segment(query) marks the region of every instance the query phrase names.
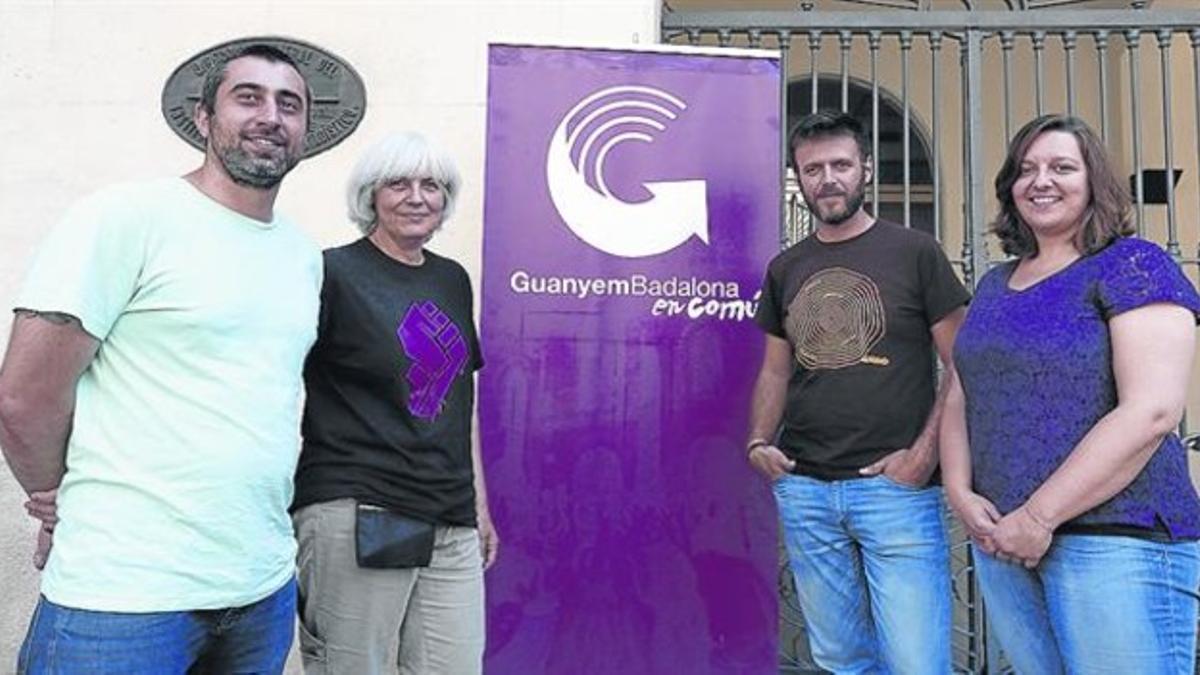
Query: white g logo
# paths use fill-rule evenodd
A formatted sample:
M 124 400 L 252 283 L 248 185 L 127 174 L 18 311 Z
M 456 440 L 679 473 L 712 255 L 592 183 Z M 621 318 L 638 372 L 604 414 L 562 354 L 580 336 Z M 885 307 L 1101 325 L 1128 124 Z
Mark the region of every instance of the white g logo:
M 618 144 L 625 141 L 653 142 L 652 133 L 666 130 L 665 121 L 674 120 L 687 107 L 684 101 L 664 91 L 647 86 L 621 85 L 599 90 L 582 99 L 561 119 L 549 144 L 546 166 L 547 182 L 552 201 L 566 225 L 589 245 L 612 255 L 633 258 L 655 255 L 675 248 L 694 235 L 708 243 L 706 184 L 703 180 L 645 182 L 644 187 L 654 196 L 645 202 L 630 203 L 613 196 L 606 185 L 603 169 L 606 156 Z M 599 104 L 581 117 L 581 112 L 596 102 L 607 98 L 612 100 Z M 595 148 L 597 140 L 611 129 L 617 130 Z M 577 150 L 578 161 L 572 161 L 573 150 Z

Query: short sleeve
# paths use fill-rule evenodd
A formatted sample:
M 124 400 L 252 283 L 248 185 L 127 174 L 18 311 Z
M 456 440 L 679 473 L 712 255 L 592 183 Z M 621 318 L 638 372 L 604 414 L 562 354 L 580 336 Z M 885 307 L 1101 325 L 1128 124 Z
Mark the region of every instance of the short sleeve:
M 112 188 L 86 198 L 72 207 L 44 241 L 13 309 L 66 313 L 78 318 L 86 332 L 101 340 L 105 338 L 136 292 L 144 260 L 145 246 L 143 239 L 144 228 L 134 199 L 127 189 Z
M 473 371 L 479 371 L 484 367 L 485 363 L 484 357 L 475 322 L 473 318 L 473 301 L 471 306 L 472 318 L 470 322 L 470 338 L 473 357 L 471 367 Z
M 1200 317 L 1200 296 L 1174 260 L 1156 244 L 1141 239 L 1125 238 L 1116 241 L 1103 254 L 1107 259 L 1100 264 L 1101 278 L 1098 287 L 1098 302 L 1106 319 L 1130 310 L 1154 303 L 1168 303 L 1182 306 Z
M 782 314 L 778 286 L 772 278 L 772 270 L 775 265 L 770 265 L 763 279 L 759 300 L 754 319 L 761 329 L 767 333 L 782 338 L 786 338 L 782 323 Z
M 457 281 L 465 297 L 464 301 L 467 308 L 466 316 L 468 325 L 469 341 L 472 357 L 470 367 L 473 372 L 481 370 L 486 365 L 478 334 L 474 311 L 474 296 L 469 275 L 461 265 L 452 261 L 457 271 L 459 279 Z
M 322 272 L 319 296 L 319 309 L 318 314 L 317 337 L 306 358 L 306 364 L 315 359 L 319 359 L 336 328 L 333 324 L 336 316 L 334 309 L 338 302 L 338 295 L 336 285 L 340 277 L 336 270 L 336 263 L 331 257 L 332 248 L 323 252 L 321 266 Z
M 923 284 L 922 293 L 927 324 L 932 326 L 954 310 L 968 302 L 971 296 L 959 279 L 941 246 L 932 237 L 928 237 L 919 255 L 920 275 Z

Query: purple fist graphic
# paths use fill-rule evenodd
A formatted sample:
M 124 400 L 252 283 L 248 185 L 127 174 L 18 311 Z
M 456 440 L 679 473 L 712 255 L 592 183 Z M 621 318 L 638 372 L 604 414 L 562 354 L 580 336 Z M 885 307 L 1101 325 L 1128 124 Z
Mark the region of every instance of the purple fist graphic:
M 431 301 L 415 302 L 407 311 L 397 330 L 397 336 L 405 353 L 413 362 L 406 375 L 410 388 L 408 408 L 415 417 L 434 420 L 440 411 L 454 379 L 460 371 L 468 356 L 467 346 L 460 331 L 443 311 Z

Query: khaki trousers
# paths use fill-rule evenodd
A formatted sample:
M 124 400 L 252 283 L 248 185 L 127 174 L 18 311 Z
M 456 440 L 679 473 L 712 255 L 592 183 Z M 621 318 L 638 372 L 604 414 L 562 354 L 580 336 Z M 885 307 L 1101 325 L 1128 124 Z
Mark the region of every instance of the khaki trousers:
M 404 675 L 478 675 L 481 671 L 485 638 L 483 572 L 477 530 L 463 527 L 438 527 L 430 567 L 407 569 L 360 569 L 355 560 L 355 502 L 349 498 L 305 506 L 293 515 L 299 546 L 298 567 L 301 656 L 307 675 L 369 675 L 400 672 Z

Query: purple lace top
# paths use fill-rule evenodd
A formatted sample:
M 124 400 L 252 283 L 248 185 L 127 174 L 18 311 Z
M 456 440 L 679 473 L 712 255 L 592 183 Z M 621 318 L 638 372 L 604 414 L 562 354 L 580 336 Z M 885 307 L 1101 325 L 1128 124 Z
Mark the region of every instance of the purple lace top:
M 955 345 L 954 360 L 964 388 L 975 491 L 992 501 L 1003 514 L 1020 506 L 1053 473 L 1096 422 L 1116 406 L 1117 401 L 1107 320 L 1116 315 L 1151 303 L 1170 302 L 1200 314 L 1200 297 L 1172 259 L 1157 245 L 1140 239 L 1121 238 L 1097 253 L 1082 257 L 1057 273 L 1020 292 L 1007 287 L 1016 262 L 1009 262 L 991 270 L 981 281 Z M 1189 477 L 1185 450 L 1174 432 L 1164 439 L 1149 463 L 1131 484 L 1111 499 L 1071 521 L 1073 525 L 1110 525 L 1165 529 L 1173 539 L 1200 539 L 1200 502 Z

